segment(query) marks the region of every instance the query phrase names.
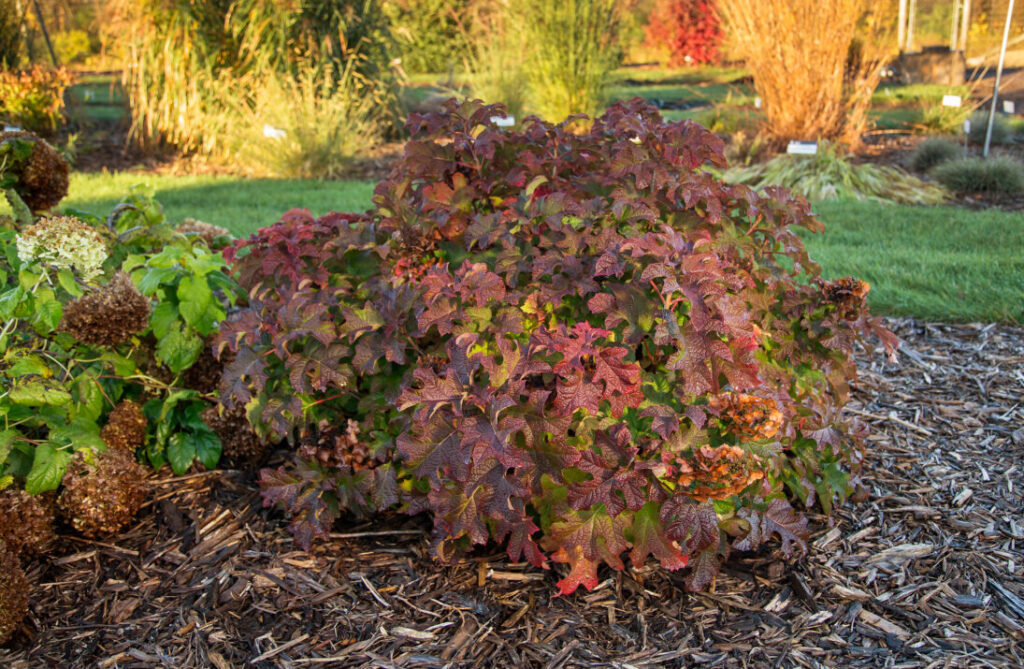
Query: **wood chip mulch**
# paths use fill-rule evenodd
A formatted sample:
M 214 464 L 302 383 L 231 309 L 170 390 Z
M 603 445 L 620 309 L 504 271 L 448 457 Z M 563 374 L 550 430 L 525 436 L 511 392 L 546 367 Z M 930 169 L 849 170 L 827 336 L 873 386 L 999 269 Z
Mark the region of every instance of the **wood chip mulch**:
M 829 519 L 812 515 L 814 532 L 809 553 L 789 564 L 770 548 L 754 555 L 734 555 L 710 593 L 685 594 L 681 575 L 651 568 L 621 573 L 603 570 L 604 580 L 593 592 L 554 598 L 556 574 L 509 563 L 498 551 L 475 553 L 453 568 L 437 566 L 427 554 L 428 521 L 397 516 L 345 528 L 309 554 L 296 550 L 278 514 L 262 510 L 251 480 L 239 472 L 214 472 L 158 481 L 156 499 L 115 545 L 65 536 L 59 549 L 28 571 L 35 585 L 29 618 L 0 660 L 3 667 L 512 667 L 791 666 L 814 667 L 1022 667 L 1024 656 L 1024 330 L 998 325 L 942 325 L 901 319 L 890 324 L 906 342 L 898 364 L 864 360 L 854 411 L 874 426 L 867 451 L 869 501 L 848 504 Z

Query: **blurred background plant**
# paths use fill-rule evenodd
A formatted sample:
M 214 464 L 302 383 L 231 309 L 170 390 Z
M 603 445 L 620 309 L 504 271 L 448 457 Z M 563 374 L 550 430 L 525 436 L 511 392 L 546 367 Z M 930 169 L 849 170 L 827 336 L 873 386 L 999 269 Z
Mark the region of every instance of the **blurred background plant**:
M 64 68 L 54 69 L 36 65 L 30 69 L 21 71 L 9 70 L 0 70 L 0 119 L 29 131 L 49 136 L 56 132 L 63 122 L 65 104 L 64 93 L 73 80 L 71 73 Z
M 238 133 L 237 124 L 260 116 L 259 100 L 280 101 L 281 88 L 301 91 L 300 104 L 313 105 L 317 112 L 304 123 L 329 123 L 333 120 L 319 111 L 328 103 L 338 115 L 333 121 L 339 129 L 351 126 L 345 114 L 356 106 L 325 101 L 336 93 L 345 99 L 357 94 L 371 98 L 380 110 L 373 118 L 381 125 L 379 132 L 387 132 L 398 124 L 396 77 L 391 67 L 389 23 L 378 2 L 371 0 L 300 0 L 294 4 L 269 0 L 232 0 L 214 3 L 197 3 L 184 0 L 116 0 L 125 22 L 133 27 L 126 34 L 129 55 L 123 81 L 130 100 L 133 136 L 144 145 L 169 145 L 184 152 L 197 153 L 216 161 L 228 159 Z M 290 118 L 291 130 L 306 137 L 329 130 L 297 127 L 304 119 L 297 113 Z M 297 146 L 311 146 L 303 139 Z
M 0 69 L 12 69 L 18 66 L 20 59 L 22 36 L 21 28 L 22 18 L 18 0 L 0 0 Z
M 1014 195 L 1024 192 L 1024 164 L 1008 156 L 991 156 L 986 159 L 975 157 L 950 161 L 940 164 L 931 171 L 932 176 L 950 190 L 957 193 L 1007 195 Z
M 462 27 L 468 47 L 462 62 L 467 78 L 467 92 L 469 97 L 483 100 L 488 103 L 503 103 L 510 115 L 517 119 L 521 118 L 527 105 L 527 80 L 526 67 L 527 37 L 523 32 L 519 23 L 520 17 L 512 11 L 509 3 L 502 0 L 474 3 L 471 13 Z
M 867 113 L 873 93 L 881 78 L 881 66 L 892 44 L 882 37 L 891 29 L 892 12 L 885 12 L 890 0 L 837 0 L 833 2 L 814 0 L 718 0 L 718 6 L 732 34 L 733 47 L 749 68 L 766 117 L 764 132 L 777 144 L 794 139 L 810 140 L 825 139 L 852 145 L 857 144 L 867 124 Z
M 391 22 L 396 51 L 404 71 L 411 74 L 432 73 L 451 73 L 454 68 L 461 64 L 471 42 L 463 28 L 467 17 L 477 3 L 470 0 L 391 0 L 384 4 L 384 11 Z
M 920 172 L 927 172 L 938 165 L 960 158 L 964 150 L 960 144 L 948 138 L 939 137 L 926 139 L 918 145 L 910 156 L 909 165 L 913 170 Z
M 719 58 L 719 48 L 724 37 L 720 19 L 713 0 L 658 0 L 650 14 L 645 30 L 646 42 L 653 47 L 663 49 L 668 55 L 669 66 L 698 65 L 716 63 Z
M 758 190 L 770 185 L 779 185 L 790 189 L 810 201 L 841 200 L 847 199 L 884 201 L 905 204 L 941 204 L 948 197 L 942 188 L 923 181 L 899 168 L 868 163 L 854 163 L 841 152 L 841 148 L 834 144 L 822 143 L 816 155 L 780 155 L 767 162 L 746 167 L 738 167 L 727 170 L 723 177 L 726 182 L 748 185 Z

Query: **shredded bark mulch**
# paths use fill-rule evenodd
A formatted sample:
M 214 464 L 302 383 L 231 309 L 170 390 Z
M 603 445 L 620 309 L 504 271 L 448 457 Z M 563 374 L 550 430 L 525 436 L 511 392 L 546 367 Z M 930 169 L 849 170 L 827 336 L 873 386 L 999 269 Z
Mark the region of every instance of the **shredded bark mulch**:
M 624 572 L 602 571 L 604 580 L 593 592 L 555 598 L 557 574 L 507 562 L 499 551 L 474 553 L 452 568 L 436 565 L 428 554 L 428 521 L 396 516 L 344 528 L 308 554 L 296 549 L 278 514 L 263 510 L 249 474 L 227 471 L 156 480 L 157 494 L 130 531 L 108 544 L 65 535 L 58 550 L 28 570 L 34 586 L 30 616 L 9 649 L 0 651 L 0 666 L 179 667 L 552 667 L 749 666 L 1024 667 L 1024 330 L 998 325 L 943 325 L 901 320 L 889 323 L 906 342 L 898 364 L 864 358 L 853 411 L 873 426 L 867 449 L 867 502 L 849 502 L 830 518 L 812 516 L 814 531 L 808 554 L 789 563 L 771 549 L 732 558 L 710 592 L 690 595 L 682 589 L 682 575 L 652 568 Z

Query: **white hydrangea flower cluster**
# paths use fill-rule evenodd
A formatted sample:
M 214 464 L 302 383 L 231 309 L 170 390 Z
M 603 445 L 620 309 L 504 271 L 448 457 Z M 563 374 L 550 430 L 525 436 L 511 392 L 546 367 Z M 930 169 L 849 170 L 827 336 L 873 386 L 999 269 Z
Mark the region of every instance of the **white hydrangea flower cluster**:
M 46 265 L 60 269 L 74 269 L 86 283 L 91 283 L 102 273 L 102 265 L 108 256 L 107 244 L 102 234 L 95 228 L 73 217 L 64 216 L 41 219 L 24 230 L 16 239 L 18 257 L 23 262 L 37 260 Z

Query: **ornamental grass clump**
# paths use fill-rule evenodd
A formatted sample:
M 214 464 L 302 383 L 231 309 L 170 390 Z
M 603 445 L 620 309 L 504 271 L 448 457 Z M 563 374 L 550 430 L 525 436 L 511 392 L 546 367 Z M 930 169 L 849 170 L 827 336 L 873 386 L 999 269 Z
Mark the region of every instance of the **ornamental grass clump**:
M 927 172 L 938 165 L 957 159 L 962 156 L 964 148 L 953 141 L 943 138 L 931 138 L 923 141 L 916 147 L 910 158 L 910 168 L 918 172 Z
M 687 587 L 706 589 L 730 550 L 754 550 L 777 535 L 786 556 L 806 547 L 807 527 L 801 509 L 820 503 L 826 510 L 853 491 L 862 458 L 863 426 L 843 411 L 856 370 L 851 354 L 858 337 L 878 334 L 891 350 L 895 338 L 868 314 L 864 295 L 854 290 L 840 304 L 816 282 L 820 269 L 809 259 L 795 228 L 822 230 L 804 199 L 776 186 L 762 192 L 721 182 L 707 168 L 725 166 L 722 141 L 694 122 L 664 123 L 652 105 L 638 100 L 614 105 L 583 134 L 533 118 L 511 133 L 494 125 L 502 108 L 450 101 L 442 114 L 411 117 L 405 154 L 375 191 L 375 208 L 364 215 L 330 214 L 319 219 L 297 210 L 226 252 L 250 301 L 223 324 L 218 347 L 235 353 L 222 378 L 222 395 L 229 405 L 245 407 L 257 430 L 298 444 L 293 464 L 261 472 L 264 502 L 286 508 L 300 546 L 326 534 L 341 511 L 362 515 L 392 507 L 434 518 L 433 554 L 442 562 L 492 540 L 504 546 L 510 559 L 546 568 L 562 562 L 560 593 L 597 586 L 600 565 L 688 567 Z
M 1024 191 L 1024 164 L 1007 156 L 996 156 L 988 158 L 968 158 L 947 162 L 935 168 L 932 172 L 932 176 L 950 190 L 959 193 L 1005 195 L 1014 195 Z
M 780 155 L 766 162 L 745 167 L 734 167 L 724 172 L 723 179 L 730 183 L 747 185 L 759 190 L 771 185 L 782 186 L 812 201 L 848 199 L 884 201 L 905 204 L 940 204 L 946 200 L 947 194 L 940 186 L 923 181 L 899 168 L 868 163 L 854 163 L 840 153 L 835 145 L 825 145 L 813 156 L 785 154 Z

